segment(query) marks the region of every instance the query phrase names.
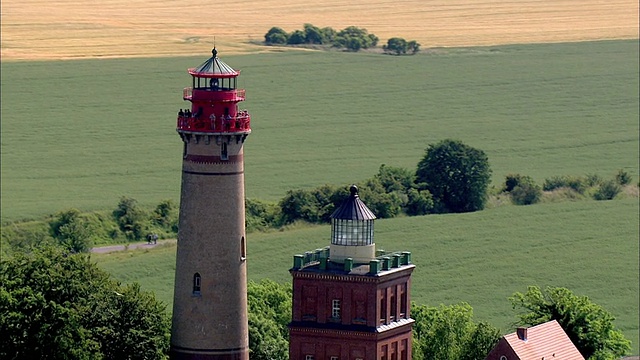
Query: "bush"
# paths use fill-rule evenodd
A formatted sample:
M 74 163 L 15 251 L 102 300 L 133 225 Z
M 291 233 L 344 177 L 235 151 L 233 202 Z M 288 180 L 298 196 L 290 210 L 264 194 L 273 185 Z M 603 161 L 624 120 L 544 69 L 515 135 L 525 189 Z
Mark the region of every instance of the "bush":
M 137 202 L 135 199 L 122 196 L 117 207 L 113 212 L 113 215 L 120 229 L 129 240 L 139 240 L 143 239 L 149 226 L 148 222 L 148 218 L 144 211 L 137 206 Z
M 570 188 L 580 194 L 584 194 L 586 187 L 586 182 L 583 178 L 572 176 L 566 176 L 556 176 L 549 178 L 545 179 L 543 186 L 543 191 L 551 191 L 556 189 L 565 187 Z
M 618 182 L 613 180 L 609 180 L 602 183 L 593 194 L 593 198 L 596 200 L 611 200 L 614 198 L 620 193 L 622 189 Z
M 542 190 L 534 181 L 530 176 L 518 174 L 510 174 L 506 176 L 503 191 L 509 193 L 512 201 L 515 205 L 529 205 L 539 202 L 542 196 Z
M 428 214 L 432 212 L 434 208 L 434 203 L 433 198 L 431 194 L 428 190 L 424 190 L 420 191 L 412 188 L 408 192 L 408 199 L 406 207 L 406 211 L 407 215 L 413 216 L 424 215 Z
M 596 174 L 587 174 L 585 177 L 585 182 L 586 186 L 591 187 L 593 187 L 602 183 L 603 181 L 602 177 L 600 175 Z
M 630 174 L 622 169 L 620 169 L 617 174 L 616 173 L 615 179 L 618 184 L 623 186 L 631 183 L 632 179 Z
M 516 205 L 527 205 L 534 204 L 539 202 L 542 196 L 542 190 L 537 184 L 533 183 L 521 183 L 516 186 L 510 193 L 512 202 Z

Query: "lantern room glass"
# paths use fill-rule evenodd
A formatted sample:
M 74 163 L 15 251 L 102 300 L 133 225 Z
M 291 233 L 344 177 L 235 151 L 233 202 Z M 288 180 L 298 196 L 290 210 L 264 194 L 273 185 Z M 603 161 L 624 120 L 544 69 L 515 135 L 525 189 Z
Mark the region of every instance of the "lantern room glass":
M 331 243 L 335 245 L 358 246 L 373 245 L 373 220 L 362 220 L 340 219 L 332 219 L 332 238 Z

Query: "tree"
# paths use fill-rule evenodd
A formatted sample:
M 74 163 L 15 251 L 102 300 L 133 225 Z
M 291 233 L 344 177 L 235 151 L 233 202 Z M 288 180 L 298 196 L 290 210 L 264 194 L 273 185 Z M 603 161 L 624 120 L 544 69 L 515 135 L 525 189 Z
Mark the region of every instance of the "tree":
M 325 44 L 326 40 L 323 33 L 321 29 L 311 24 L 307 23 L 308 24 L 304 24 L 305 42 L 309 44 Z
M 416 42 L 418 41 L 412 40 L 407 43 L 408 51 L 409 51 L 413 54 L 416 54 L 420 49 L 420 44 Z
M 405 39 L 397 37 L 393 37 L 393 38 L 388 39 L 387 44 L 383 46 L 383 50 L 388 53 L 395 53 L 396 55 L 405 54 L 406 54 L 408 47 L 407 41 Z
M 272 27 L 265 35 L 265 42 L 268 44 L 286 44 L 288 41 L 288 33 L 281 28 L 277 27 Z
M 419 162 L 416 173 L 416 181 L 420 189 L 428 189 L 434 199 L 445 211 L 458 213 L 475 211 L 484 209 L 491 172 L 486 154 L 482 151 L 466 145 L 460 141 L 447 139 L 435 144 L 430 144 L 423 159 Z
M 57 240 L 59 244 L 69 251 L 74 253 L 87 252 L 91 249 L 92 243 L 91 239 L 94 235 L 95 231 L 94 227 L 87 221 L 81 218 L 81 214 L 79 210 L 75 209 L 68 210 L 59 212 L 49 223 L 52 237 Z
M 163 359 L 168 351 L 170 322 L 163 304 L 155 300 L 152 294 L 140 291 L 138 284 L 123 286 L 111 279 L 107 273 L 101 270 L 84 254 L 71 254 L 59 248 L 47 247 L 43 249 L 34 249 L 28 253 L 16 253 L 13 257 L 0 261 L 0 334 L 0 359 Z
M 515 309 L 523 310 L 519 315 L 519 322 L 523 325 L 536 325 L 552 320 L 557 320 L 570 339 L 585 358 L 596 360 L 610 360 L 617 359 L 627 354 L 631 349 L 629 340 L 625 339 L 621 331 L 615 328 L 613 315 L 598 305 L 594 303 L 586 296 L 578 296 L 566 288 L 556 287 L 547 287 L 544 292 L 537 286 L 529 286 L 526 293 L 515 292 L 509 299 Z
M 470 305 L 466 303 L 455 304 L 449 306 L 441 305 L 437 307 L 419 306 L 412 302 L 411 315 L 415 320 L 413 331 L 414 340 L 413 347 L 414 359 L 463 360 L 483 360 L 500 338 L 500 330 L 484 322 L 476 324 L 473 320 L 473 311 Z
M 304 31 L 300 30 L 296 30 L 289 34 L 288 37 L 287 44 L 292 45 L 304 44 L 306 41 L 306 35 Z
M 249 322 L 249 339 L 250 357 L 255 360 L 288 359 L 288 325 L 291 320 L 291 312 L 292 296 L 290 287 L 265 279 L 258 283 L 250 281 L 247 286 Z
M 358 51 L 363 48 L 364 49 L 376 46 L 379 39 L 373 34 L 369 34 L 367 30 L 363 28 L 359 28 L 355 26 L 350 26 L 337 33 L 334 39 L 334 46 L 346 48 L 351 51 Z
M 120 200 L 117 207 L 113 212 L 113 215 L 120 229 L 129 240 L 139 240 L 143 238 L 145 231 L 148 227 L 146 213 L 140 208 L 139 208 L 135 199 L 123 196 Z

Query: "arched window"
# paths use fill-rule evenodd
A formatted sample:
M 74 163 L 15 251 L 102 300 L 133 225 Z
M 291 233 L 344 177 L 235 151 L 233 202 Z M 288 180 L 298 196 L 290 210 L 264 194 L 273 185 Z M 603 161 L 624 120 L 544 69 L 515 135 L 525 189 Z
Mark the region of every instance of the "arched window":
M 246 259 L 246 245 L 245 238 L 244 235 L 241 239 L 241 261 L 245 261 Z
M 193 277 L 193 295 L 200 295 L 201 291 L 201 277 L 199 273 L 195 273 Z

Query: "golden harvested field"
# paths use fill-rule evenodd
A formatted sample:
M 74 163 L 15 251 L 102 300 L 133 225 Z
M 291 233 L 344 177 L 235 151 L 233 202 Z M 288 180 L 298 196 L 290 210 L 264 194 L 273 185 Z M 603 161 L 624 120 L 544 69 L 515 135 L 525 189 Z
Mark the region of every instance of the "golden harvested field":
M 40 59 L 65 59 L 95 57 L 170 56 L 201 54 L 203 46 L 212 47 L 214 35 L 218 46 L 223 46 L 227 53 L 264 51 L 250 42 L 262 40 L 269 27 L 278 26 L 288 31 L 302 28 L 305 22 L 321 27 L 329 26 L 338 30 L 351 25 L 366 28 L 380 38 L 382 43 L 394 36 L 418 41 L 423 47 L 485 45 L 516 43 L 556 42 L 608 39 L 638 38 L 638 0 L 347 0 L 292 1 L 288 0 L 249 0 L 235 1 L 223 0 L 202 2 L 169 0 L 2 0 L 1 5 L 1 60 Z

